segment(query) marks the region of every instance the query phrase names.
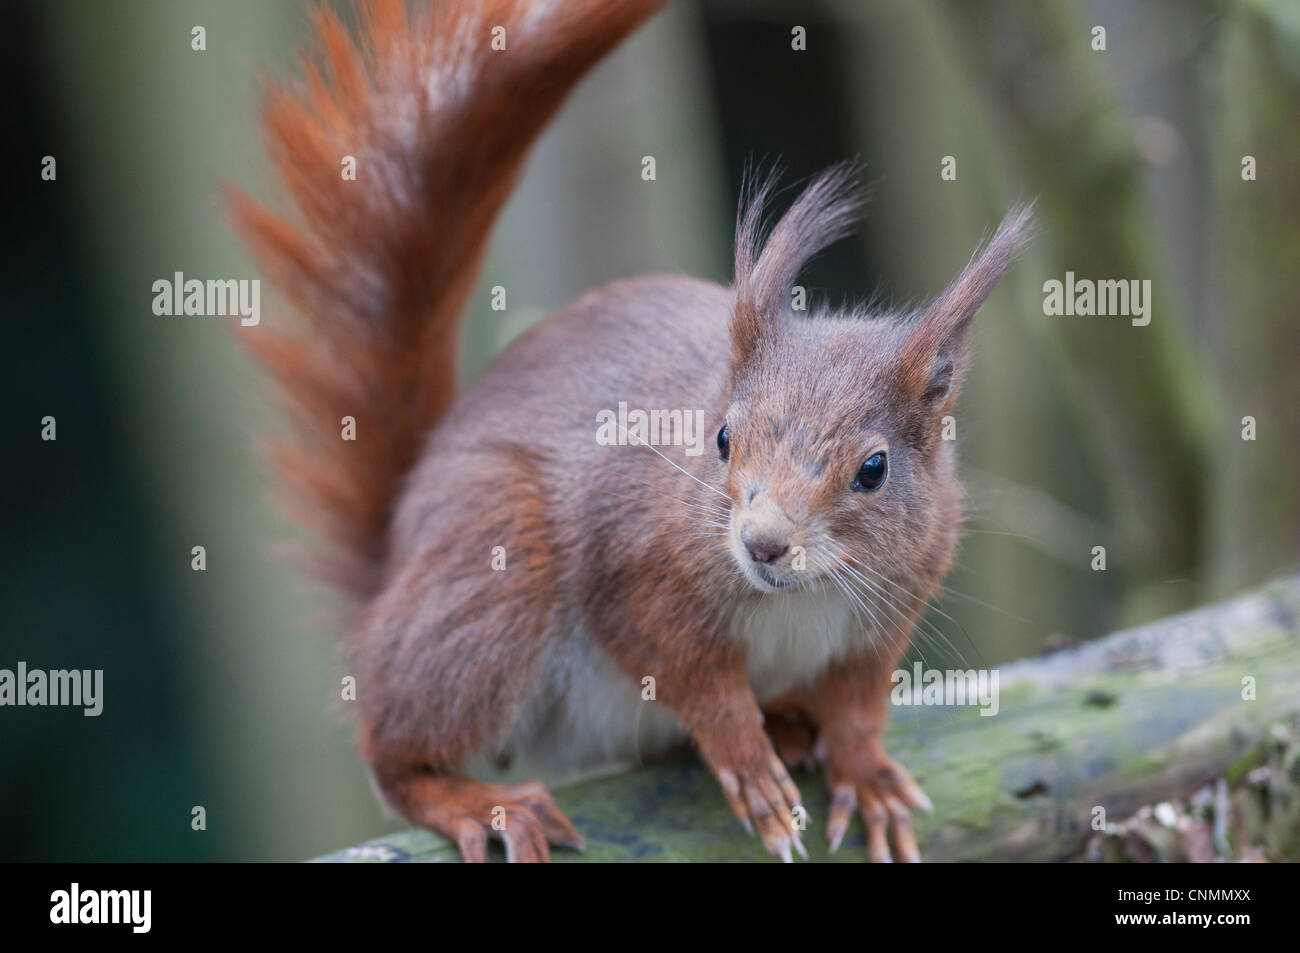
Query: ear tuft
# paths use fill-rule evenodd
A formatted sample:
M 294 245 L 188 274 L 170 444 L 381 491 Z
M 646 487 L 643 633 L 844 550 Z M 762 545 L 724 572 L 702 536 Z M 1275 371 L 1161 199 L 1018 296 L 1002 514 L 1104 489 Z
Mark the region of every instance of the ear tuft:
M 867 199 L 859 181 L 859 169 L 855 163 L 847 162 L 835 165 L 815 177 L 764 239 L 763 222 L 766 209 L 781 173 L 776 166 L 755 180 L 751 187 L 742 190 L 742 206 L 737 220 L 734 288 L 737 299 L 731 322 L 733 350 L 737 363 L 748 357 L 764 334 L 775 326 L 787 308 L 792 287 L 801 269 L 814 255 L 851 232 Z
M 1033 207 L 1031 203 L 1014 207 L 1003 220 L 991 238 L 947 289 L 925 308 L 914 324 L 900 359 L 900 376 L 908 395 L 927 403 L 950 403 L 964 375 L 966 331 L 980 307 L 984 304 L 1007 268 L 1033 236 Z

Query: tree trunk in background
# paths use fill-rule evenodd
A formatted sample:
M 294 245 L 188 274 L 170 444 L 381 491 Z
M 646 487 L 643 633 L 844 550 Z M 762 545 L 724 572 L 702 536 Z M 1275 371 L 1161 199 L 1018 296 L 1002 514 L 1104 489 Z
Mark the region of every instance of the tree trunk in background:
M 548 313 L 594 287 L 619 278 L 654 272 L 679 273 L 730 282 L 730 241 L 734 211 L 726 197 L 717 124 L 710 107 L 709 80 L 697 7 L 676 3 L 656 17 L 586 78 L 538 143 L 518 188 L 498 222 L 485 268 L 463 320 L 466 331 L 465 379 L 476 377 L 509 340 Z M 490 288 L 499 284 L 507 288 L 508 309 L 501 313 L 490 308 Z M 642 180 L 642 156 L 656 158 L 656 180 Z
M 954 22 L 973 73 L 1001 107 L 997 127 L 1011 145 L 1030 181 L 1042 185 L 1042 212 L 1056 267 L 1046 276 L 1064 279 L 1067 269 L 1078 277 L 1152 280 L 1152 323 L 1140 328 L 1121 318 L 1034 317 L 1061 339 L 1061 379 L 1073 382 L 1073 394 L 1099 452 L 1097 465 L 1107 498 L 1109 568 L 1124 573 L 1129 615 L 1158 615 L 1199 596 L 1197 589 L 1163 587 L 1166 580 L 1196 580 L 1206 527 L 1207 460 L 1205 452 L 1218 399 L 1216 383 L 1203 373 L 1191 343 L 1193 329 L 1182 315 L 1182 300 L 1200 293 L 1169 281 L 1155 253 L 1153 223 L 1143 189 L 1144 168 L 1133 118 L 1120 108 L 1106 82 L 1106 58 L 1123 46 L 1127 55 L 1140 56 L 1135 37 L 1110 32 L 1107 52 L 1094 52 L 1089 45 L 1091 25 L 1059 2 L 964 4 L 946 1 L 941 7 Z
M 1220 67 L 1205 79 L 1214 122 L 1214 185 L 1221 224 L 1205 247 L 1205 276 L 1217 283 L 1210 291 L 1223 291 L 1229 305 L 1218 316 L 1224 325 L 1218 372 L 1226 382 L 1210 462 L 1217 472 L 1209 510 L 1211 530 L 1205 570 L 1213 592 L 1222 595 L 1281 567 L 1300 564 L 1300 179 L 1296 173 L 1300 143 L 1300 5 L 1262 2 L 1228 5 L 1222 34 L 1214 47 Z M 1257 181 L 1242 181 L 1242 158 L 1249 154 L 1257 161 Z M 1258 433 L 1254 442 L 1242 441 L 1242 417 L 1254 416 Z

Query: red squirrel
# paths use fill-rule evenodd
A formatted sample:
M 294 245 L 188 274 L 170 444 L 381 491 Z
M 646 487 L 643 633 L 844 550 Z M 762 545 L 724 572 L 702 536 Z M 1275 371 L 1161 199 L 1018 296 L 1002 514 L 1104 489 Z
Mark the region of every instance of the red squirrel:
M 814 179 L 773 226 L 764 227 L 771 177 L 750 188 L 737 220 L 733 286 L 669 274 L 619 280 L 589 292 L 528 330 L 471 386 L 457 396 L 458 318 L 475 283 L 493 222 L 514 186 L 530 146 L 584 72 L 660 6 L 663 0 L 439 2 L 410 14 L 401 0 L 365 4 L 354 38 L 328 9 L 315 15 L 322 55 L 306 57 L 301 85 L 271 87 L 264 110 L 271 151 L 295 210 L 284 215 L 239 193 L 231 197 L 235 222 L 303 319 L 265 321 L 246 341 L 284 393 L 297 438 L 276 453 L 292 505 L 308 525 L 332 541 L 325 570 L 358 608 L 346 645 L 355 680 L 360 749 L 383 799 L 411 821 L 452 838 L 467 861 L 485 861 L 487 837 L 502 837 L 509 861 L 549 861 L 551 846 L 582 847 L 582 838 L 540 783 L 493 785 L 464 774 L 470 758 L 518 754 L 563 770 L 645 757 L 692 739 L 737 817 L 777 857 L 801 852 L 801 797 L 786 765 L 814 759 L 825 767 L 833 796 L 824 836 L 837 848 L 856 809 L 863 816 L 871 859 L 920 859 L 909 810 L 931 802 L 881 744 L 891 680 L 917 620 L 952 562 L 963 506 L 951 443 L 940 438 L 967 368 L 966 328 L 1024 241 L 1030 212 L 1017 207 L 949 287 L 929 304 L 909 314 L 792 310 L 792 288 L 807 259 L 850 231 L 862 205 L 851 168 L 840 165 Z M 594 439 L 597 416 L 617 406 L 700 409 L 709 425 L 709 452 Z M 340 440 L 341 418 L 355 418 L 356 440 Z M 355 181 L 340 176 L 342 156 L 355 157 Z

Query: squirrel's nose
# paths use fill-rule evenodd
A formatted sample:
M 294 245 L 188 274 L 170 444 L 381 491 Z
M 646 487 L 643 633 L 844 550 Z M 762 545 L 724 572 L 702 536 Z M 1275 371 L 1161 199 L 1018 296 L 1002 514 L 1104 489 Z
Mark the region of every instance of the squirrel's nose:
M 749 536 L 742 533 L 742 541 L 752 558 L 757 562 L 766 564 L 778 559 L 786 553 L 789 548 L 788 544 L 766 536 Z

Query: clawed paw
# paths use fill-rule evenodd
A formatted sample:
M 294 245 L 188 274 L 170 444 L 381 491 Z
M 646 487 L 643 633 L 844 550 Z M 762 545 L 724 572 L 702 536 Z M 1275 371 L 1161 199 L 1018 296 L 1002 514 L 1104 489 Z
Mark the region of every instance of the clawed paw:
M 582 837 L 554 803 L 547 789 L 537 781 L 512 786 L 484 785 L 491 792 L 473 812 L 463 814 L 452 823 L 454 837 L 466 862 L 485 862 L 487 858 L 486 841 L 488 836 L 499 836 L 505 845 L 507 863 L 549 862 L 551 846 L 563 846 L 581 850 L 585 847 Z
M 877 745 L 872 752 L 854 760 L 851 770 L 838 770 L 832 761 L 828 766 L 832 796 L 827 832 L 831 853 L 838 849 L 846 833 L 854 810 L 860 811 L 865 825 L 869 858 L 874 862 L 891 863 L 896 855 L 901 862 L 920 862 L 920 856 L 911 814 L 911 808 L 933 810 L 931 801 L 903 767 L 889 759 Z M 891 854 L 888 835 L 892 829 L 895 852 Z
M 729 806 L 751 835 L 756 829 L 767 851 L 787 863 L 793 861 L 792 851 L 806 859 L 807 853 L 799 834 L 807 819 L 800 794 L 781 761 L 773 752 L 764 761 L 744 767 L 718 767 L 715 772 Z

